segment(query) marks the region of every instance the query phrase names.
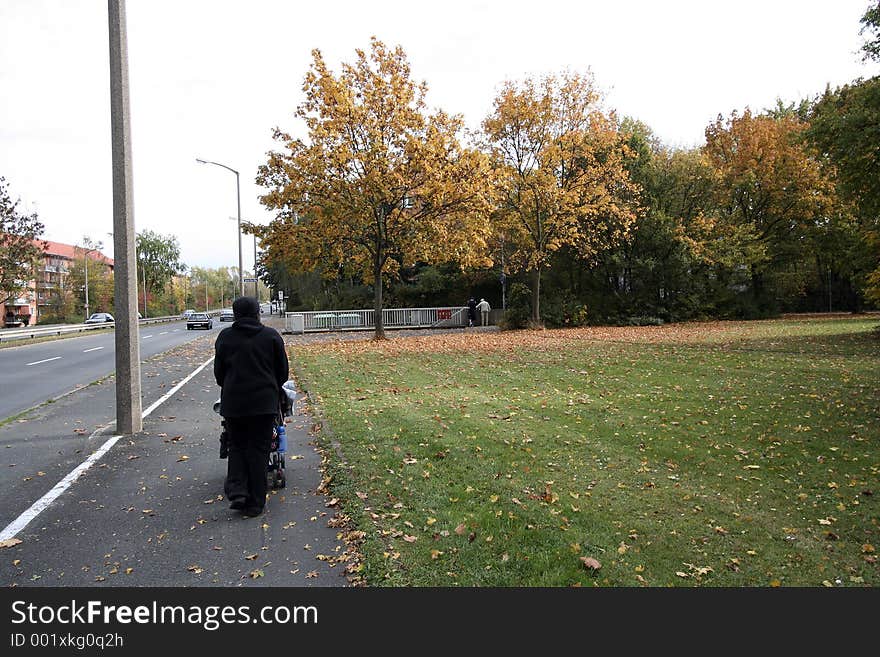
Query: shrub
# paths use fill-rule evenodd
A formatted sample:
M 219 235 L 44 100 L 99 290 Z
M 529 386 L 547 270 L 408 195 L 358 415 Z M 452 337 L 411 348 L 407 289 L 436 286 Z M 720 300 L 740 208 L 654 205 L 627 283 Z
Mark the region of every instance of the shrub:
M 528 325 L 531 318 L 531 290 L 525 285 L 521 283 L 514 283 L 509 287 L 507 307 L 502 322 L 502 328 L 507 329 L 515 329 L 524 328 Z

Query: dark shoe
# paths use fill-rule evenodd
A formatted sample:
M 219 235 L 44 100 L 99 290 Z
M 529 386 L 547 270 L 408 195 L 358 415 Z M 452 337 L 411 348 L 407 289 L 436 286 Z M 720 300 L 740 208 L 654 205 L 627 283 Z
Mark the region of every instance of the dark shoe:
M 243 515 L 247 517 L 256 517 L 262 514 L 264 510 L 263 508 L 255 507 L 248 507 L 243 510 Z
M 230 510 L 243 510 L 246 508 L 246 504 L 245 499 L 241 498 L 237 498 L 230 501 Z

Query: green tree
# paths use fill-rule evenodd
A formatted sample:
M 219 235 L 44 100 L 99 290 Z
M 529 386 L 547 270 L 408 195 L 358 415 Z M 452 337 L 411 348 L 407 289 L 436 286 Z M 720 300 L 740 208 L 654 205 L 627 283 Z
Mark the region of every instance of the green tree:
M 86 302 L 86 264 L 88 267 L 88 297 L 89 313 L 98 312 L 114 312 L 114 288 L 113 275 L 109 267 L 103 262 L 104 257 L 101 251 L 103 243 L 84 236 L 81 245 L 77 245 L 74 249 L 74 258 L 71 263 L 66 286 L 68 290 L 72 292 L 75 299 L 74 317 L 84 315 Z
M 866 11 L 860 21 L 862 25 L 860 33 L 864 35 L 867 34 L 867 39 L 862 48 L 864 59 L 868 59 L 880 61 L 880 2 L 875 2 Z
M 0 303 L 5 303 L 22 295 L 28 289 L 28 281 L 34 279 L 37 261 L 43 256 L 46 244 L 38 239 L 43 233 L 44 228 L 36 213 L 26 213 L 19 208 L 20 200 L 13 201 L 9 193 L 7 181 L 0 175 Z
M 141 290 L 145 290 L 144 308 L 146 312 L 148 295 L 163 292 L 172 278 L 182 267 L 180 260 L 180 248 L 176 237 L 172 235 L 164 236 L 149 230 L 144 230 L 136 235 L 136 244 L 138 267 L 138 277 Z
M 358 49 L 355 64 L 344 64 L 338 76 L 331 72 L 317 49 L 303 87 L 306 99 L 296 111 L 308 130 L 308 140 L 296 139 L 276 129 L 274 138 L 286 146 L 286 152 L 270 152 L 267 164 L 260 167 L 257 182 L 269 190 L 260 200 L 269 208 L 278 212 L 279 218 L 260 234 L 273 255 L 293 262 L 291 270 L 310 271 L 320 267 L 329 274 L 340 268 L 357 273 L 374 286 L 375 338 L 383 339 L 383 276 L 418 261 L 433 262 L 456 260 L 464 266 L 483 263 L 489 229 L 485 185 L 488 175 L 485 159 L 478 151 L 464 147 L 459 139 L 464 119 L 438 111 L 430 115 L 426 109 L 426 85 L 412 81 L 409 64 L 401 47 L 389 49 L 374 37 L 369 54 Z

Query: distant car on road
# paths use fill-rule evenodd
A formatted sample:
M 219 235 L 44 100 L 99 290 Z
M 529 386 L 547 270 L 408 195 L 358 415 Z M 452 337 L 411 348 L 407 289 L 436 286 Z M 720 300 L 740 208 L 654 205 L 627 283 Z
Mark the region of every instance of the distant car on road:
M 187 319 L 187 330 L 198 328 L 212 329 L 213 325 L 213 320 L 207 313 L 192 313 Z
M 230 321 L 235 321 L 233 309 L 221 309 L 219 316 L 219 322 Z
M 110 313 L 94 313 L 83 323 L 88 324 L 101 324 L 115 321 L 113 316 Z
M 195 313 L 195 310 L 191 309 L 185 309 L 181 315 L 182 319 L 189 319 L 190 316 Z

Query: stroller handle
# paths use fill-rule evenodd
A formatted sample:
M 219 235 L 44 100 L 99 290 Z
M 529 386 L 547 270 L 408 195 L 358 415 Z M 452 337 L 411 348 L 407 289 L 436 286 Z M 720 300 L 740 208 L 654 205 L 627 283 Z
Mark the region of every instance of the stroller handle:
M 294 382 L 289 379 L 282 387 L 282 392 L 288 399 L 292 408 L 295 399 L 296 391 Z M 220 409 L 221 401 L 219 398 L 213 403 L 212 408 L 213 412 L 220 414 Z

